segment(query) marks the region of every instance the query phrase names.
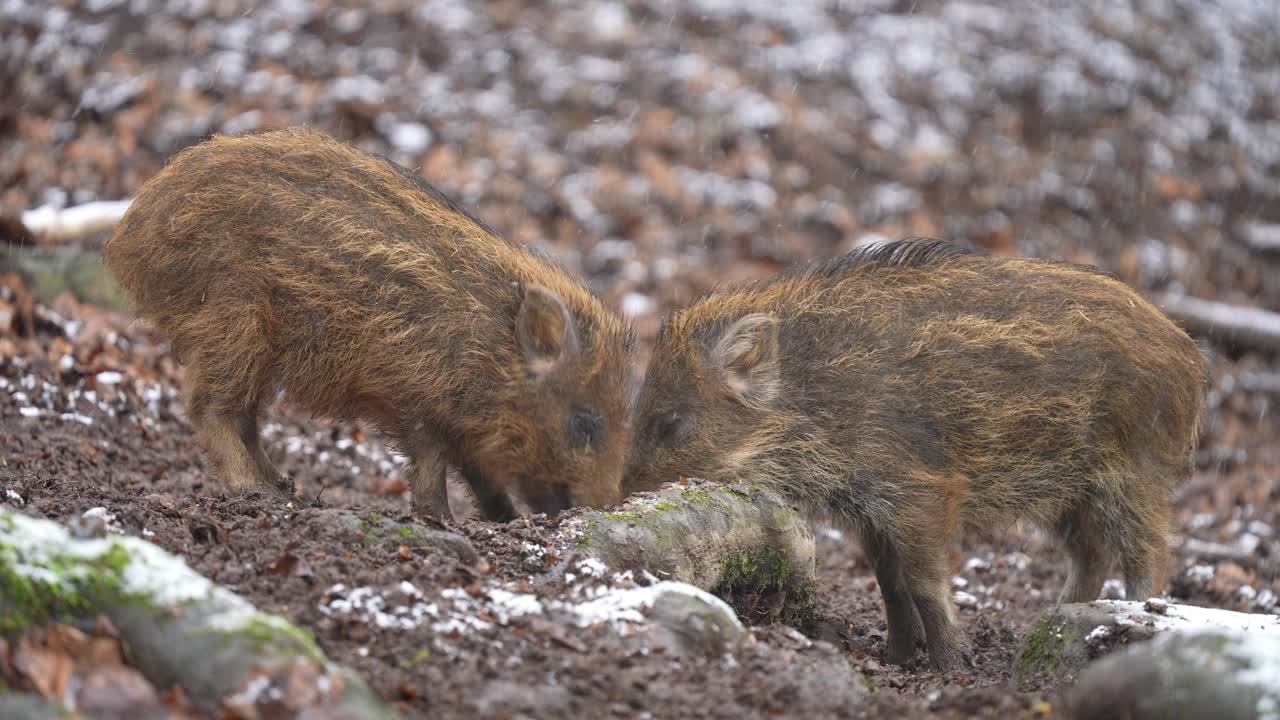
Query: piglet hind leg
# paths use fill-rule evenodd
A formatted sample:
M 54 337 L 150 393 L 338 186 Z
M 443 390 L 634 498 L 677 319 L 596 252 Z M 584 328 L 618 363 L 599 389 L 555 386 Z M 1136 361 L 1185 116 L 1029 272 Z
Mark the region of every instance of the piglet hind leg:
M 903 577 L 925 630 L 926 640 L 931 663 L 936 670 L 944 671 L 959 669 L 971 663 L 971 654 L 963 631 L 957 623 L 945 563 L 945 548 L 942 543 L 927 542 L 900 546 Z
M 192 403 L 194 409 L 190 414 L 191 423 L 216 475 L 233 491 L 260 489 L 276 492 L 283 496 L 292 496 L 294 489 L 292 483 L 280 475 L 268 458 L 261 444 L 256 408 L 228 411 L 214 409 L 202 403 Z
M 1110 537 L 1112 545 L 1118 549 L 1125 583 L 1126 599 L 1140 601 L 1163 594 L 1167 572 L 1170 514 L 1167 497 L 1155 482 L 1134 483 L 1128 488 L 1124 498 L 1114 500 L 1106 519 L 1106 532 Z
M 1094 513 L 1091 508 L 1086 506 L 1068 513 L 1057 525 L 1056 531 L 1070 554 L 1071 564 L 1066 582 L 1059 597 L 1059 603 L 1071 603 L 1088 602 L 1097 600 L 1111 564 L 1107 552 L 1106 538 L 1094 518 Z
M 905 665 L 915 654 L 917 640 L 925 637 L 924 629 L 902 570 L 902 564 L 896 545 L 882 533 L 873 530 L 863 532 L 863 546 L 873 565 L 884 603 L 887 623 L 886 660 L 892 664 Z

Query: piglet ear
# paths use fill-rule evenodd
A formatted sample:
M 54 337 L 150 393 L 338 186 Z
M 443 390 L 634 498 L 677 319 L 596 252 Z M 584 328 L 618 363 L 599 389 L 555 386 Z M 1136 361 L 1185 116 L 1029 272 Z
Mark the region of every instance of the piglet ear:
M 731 394 L 746 405 L 759 407 L 771 405 L 782 392 L 778 340 L 778 322 L 773 316 L 765 314 L 752 314 L 739 319 L 727 328 L 716 343 L 712 351 L 713 360 L 720 367 L 725 385 Z
M 578 351 L 578 335 L 572 316 L 558 295 L 547 289 L 536 286 L 526 288 L 516 319 L 515 328 L 516 341 L 530 375 L 536 378 L 544 376 Z

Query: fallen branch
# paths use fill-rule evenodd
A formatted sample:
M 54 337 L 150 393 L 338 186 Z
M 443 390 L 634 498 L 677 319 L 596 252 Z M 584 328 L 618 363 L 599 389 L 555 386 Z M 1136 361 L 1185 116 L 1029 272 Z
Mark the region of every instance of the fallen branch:
M 1280 314 L 1256 308 L 1233 305 L 1179 295 L 1166 294 L 1158 299 L 1158 304 L 1169 317 L 1193 334 L 1205 335 L 1213 339 L 1257 350 L 1280 351 Z
M 1242 232 L 1248 245 L 1253 249 L 1260 252 L 1268 252 L 1275 253 L 1280 252 L 1280 224 L 1273 224 L 1254 222 L 1243 225 Z
M 121 219 L 132 202 L 131 200 L 92 202 L 76 206 L 60 209 L 46 205 L 23 213 L 22 222 L 31 233 L 47 242 L 56 242 L 78 239 L 95 233 L 113 228 Z
M 1244 371 L 1236 377 L 1242 388 L 1247 391 L 1276 394 L 1280 394 L 1280 373 L 1255 371 Z

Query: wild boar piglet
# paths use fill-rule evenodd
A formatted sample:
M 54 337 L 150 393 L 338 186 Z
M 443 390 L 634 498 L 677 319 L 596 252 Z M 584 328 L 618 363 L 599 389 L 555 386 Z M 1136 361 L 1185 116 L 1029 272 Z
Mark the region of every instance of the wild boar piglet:
M 165 169 L 145 184 L 105 247 L 107 262 L 140 311 L 170 343 L 187 370 L 189 418 L 215 472 L 232 487 L 286 488 L 260 443 L 258 423 L 263 407 L 280 392 L 317 416 L 367 419 L 386 431 L 412 459 L 412 495 L 416 509 L 440 517 L 449 515 L 445 466 L 455 466 L 471 487 L 483 512 L 493 520 L 513 517 L 512 491 L 535 511 L 556 512 L 571 505 L 607 505 L 617 500 L 627 439 L 627 359 L 632 335 L 621 319 L 555 263 L 507 240 L 405 168 L 312 130 L 290 129 L 214 138 L 179 153 Z
M 765 282 L 720 290 L 668 318 L 662 327 L 640 392 L 624 490 L 641 491 L 684 475 L 724 481 L 742 480 L 774 487 L 811 512 L 842 521 L 857 532 L 873 565 L 887 610 L 888 660 L 901 664 L 911 657 L 921 630 L 934 667 L 955 668 L 966 651 L 950 600 L 948 551 L 964 528 L 991 529 L 1022 519 L 1038 522 L 1058 535 L 1073 560 L 1062 601 L 1096 600 L 1109 568 L 1118 560 L 1130 599 L 1163 591 L 1172 489 L 1190 470 L 1205 386 L 1204 360 L 1198 347 L 1183 331 L 1122 282 L 1091 268 L 1052 261 L 992 258 L 931 239 L 911 239 L 872 247 Z

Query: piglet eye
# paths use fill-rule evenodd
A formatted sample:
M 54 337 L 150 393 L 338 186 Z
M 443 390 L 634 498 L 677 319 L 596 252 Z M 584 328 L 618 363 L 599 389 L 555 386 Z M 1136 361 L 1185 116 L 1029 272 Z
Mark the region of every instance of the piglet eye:
M 571 442 L 574 447 L 583 448 L 598 444 L 602 438 L 605 430 L 603 418 L 591 412 L 577 412 L 571 416 L 569 426 L 569 434 Z
M 674 445 L 682 438 L 685 421 L 683 417 L 675 412 L 669 412 L 655 417 L 653 428 L 653 435 L 660 444 Z

